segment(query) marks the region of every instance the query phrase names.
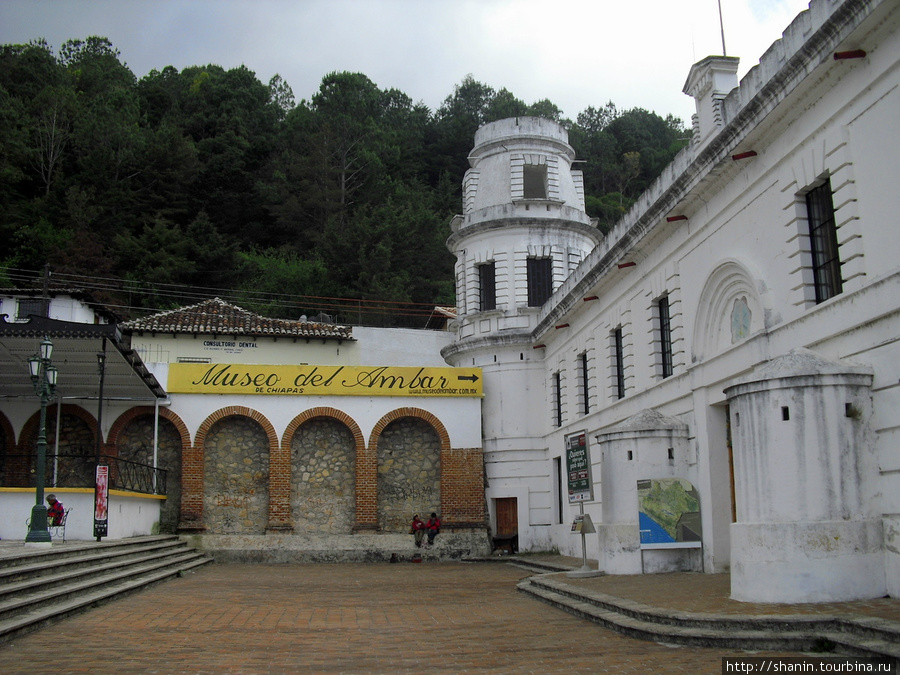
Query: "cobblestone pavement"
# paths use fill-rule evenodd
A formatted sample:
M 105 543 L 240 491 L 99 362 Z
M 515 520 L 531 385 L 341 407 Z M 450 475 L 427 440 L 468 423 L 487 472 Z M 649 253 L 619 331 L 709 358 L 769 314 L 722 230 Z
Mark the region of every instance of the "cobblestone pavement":
M 627 638 L 532 599 L 516 590 L 515 583 L 531 573 L 509 565 L 478 563 L 279 565 L 210 565 L 176 579 L 62 621 L 41 632 L 30 634 L 0 646 L 0 674 L 136 673 L 472 673 L 722 673 L 722 657 L 739 653 L 721 649 L 676 647 Z

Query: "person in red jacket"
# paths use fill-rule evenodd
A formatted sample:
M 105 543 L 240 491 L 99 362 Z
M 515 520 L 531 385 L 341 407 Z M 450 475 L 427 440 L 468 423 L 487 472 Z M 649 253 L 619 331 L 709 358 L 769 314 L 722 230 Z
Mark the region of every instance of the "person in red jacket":
M 414 535 L 414 539 L 416 547 L 421 547 L 423 539 L 425 534 L 426 524 L 419 518 L 418 514 L 414 514 L 410 529 L 410 533 Z
M 441 522 L 436 513 L 432 512 L 429 519 L 426 524 L 429 547 L 433 545 L 435 536 L 439 534 Z
M 56 499 L 55 495 L 51 494 L 47 496 L 47 501 L 49 505 L 47 510 L 48 526 L 56 526 L 61 525 L 64 514 L 64 508 L 61 502 Z

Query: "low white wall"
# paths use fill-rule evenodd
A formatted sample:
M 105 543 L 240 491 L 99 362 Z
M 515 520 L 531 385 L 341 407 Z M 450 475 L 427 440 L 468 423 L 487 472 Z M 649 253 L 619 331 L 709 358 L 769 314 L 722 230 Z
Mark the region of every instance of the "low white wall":
M 112 540 L 157 533 L 163 499 L 155 497 L 130 494 L 112 491 L 109 497 L 108 536 L 104 538 Z M 54 493 L 66 509 L 71 509 L 66 525 L 66 540 L 94 540 L 93 529 L 94 498 L 92 490 L 55 488 L 51 490 L 46 490 L 44 495 Z M 24 540 L 28 532 L 27 522 L 35 503 L 35 490 L 6 489 L 0 491 L 0 537 L 4 540 Z

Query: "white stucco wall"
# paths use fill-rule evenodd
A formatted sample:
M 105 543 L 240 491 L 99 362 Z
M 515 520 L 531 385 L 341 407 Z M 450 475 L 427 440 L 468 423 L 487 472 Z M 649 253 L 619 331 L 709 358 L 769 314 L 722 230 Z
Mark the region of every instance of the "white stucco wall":
M 484 318 L 481 338 L 473 331 L 452 355 L 459 360 L 469 338 L 473 357 L 510 365 L 512 348 L 525 353 L 530 345 L 543 364 L 543 376 L 531 371 L 523 383 L 497 373 L 496 382 L 515 381 L 514 387 L 485 388 L 486 448 L 497 448 L 488 467 L 488 498 L 514 496 L 520 500 L 520 545 L 525 549 L 550 544 L 571 555 L 580 555 L 580 540 L 555 523 L 539 528 L 554 511 L 553 461 L 563 455 L 563 437 L 584 429 L 591 439 L 641 411 L 652 410 L 683 421 L 689 429 L 685 443 L 675 445 L 675 470 L 694 484 L 701 496 L 706 572 L 723 571 L 760 553 L 734 541 L 726 388 L 749 374 L 756 366 L 803 346 L 832 360 L 865 367 L 872 373 L 871 414 L 859 442 L 868 470 L 836 479 L 844 486 L 853 481 L 871 511 L 859 512 L 852 540 L 868 538 L 857 572 L 877 579 L 872 589 L 848 589 L 837 583 L 838 565 L 818 570 L 834 583 L 834 597 L 878 592 L 879 573 L 889 593 L 900 593 L 897 514 L 900 510 L 900 462 L 895 451 L 900 418 L 900 343 L 895 332 L 900 319 L 900 242 L 894 226 L 900 195 L 895 188 L 900 135 L 895 133 L 900 112 L 900 12 L 894 3 L 820 2 L 794 22 L 783 39 L 723 102 L 723 136 L 709 138 L 705 146 L 687 148 L 540 310 L 535 331 L 510 335 L 491 317 Z M 593 456 L 596 500 L 584 505 L 601 531 L 588 539 L 588 554 L 606 560 L 612 572 L 636 572 L 633 538 L 618 519 L 638 510 L 631 483 L 672 469 L 638 459 L 625 476 L 597 452 Z M 817 306 L 812 295 L 805 192 L 830 176 L 842 263 L 843 293 Z M 663 294 L 669 297 L 672 321 L 674 375 L 661 378 L 653 303 Z M 624 335 L 626 397 L 615 398 L 609 333 L 621 324 Z M 827 489 L 806 496 L 802 518 L 822 524 L 809 530 L 820 537 L 832 521 Z M 784 541 L 787 568 L 772 567 L 758 576 L 782 575 L 776 602 L 791 583 L 788 569 L 803 565 L 800 548 Z M 499 227 L 470 238 L 477 250 L 505 251 L 516 247 Z M 736 299 L 746 300 L 751 315 L 746 334 L 733 336 L 731 314 Z M 789 490 L 797 476 L 770 470 L 761 479 L 770 490 Z M 588 354 L 590 412 L 584 414 L 579 355 Z M 563 426 L 555 429 L 553 373 L 560 373 Z M 822 476 L 837 469 L 811 447 L 808 456 Z M 868 54 L 862 59 L 834 60 L 834 52 L 863 46 Z M 819 582 L 797 585 L 802 596 L 823 600 Z M 844 397 L 825 402 L 829 415 L 844 416 Z M 807 40 L 831 20 L 840 22 L 821 32 L 830 42 Z M 564 504 L 563 520 L 570 523 L 579 506 Z M 528 437 L 537 417 L 544 428 L 539 437 Z M 868 536 L 883 531 L 875 550 Z M 737 161 L 731 157 L 749 151 L 756 154 Z M 772 442 L 795 445 L 795 436 Z
M 185 357 L 211 359 L 211 363 L 234 363 L 276 365 L 336 365 L 447 367 L 440 355 L 440 350 L 454 339 L 453 333 L 442 331 L 353 327 L 354 341 L 335 341 L 258 338 L 245 339 L 228 336 L 135 336 L 131 342 L 165 390 L 168 386 L 169 365 Z M 320 407 L 334 408 L 345 413 L 356 422 L 366 440 L 375 426 L 386 414 L 403 407 L 414 407 L 433 413 L 445 426 L 453 448 L 481 448 L 481 397 L 456 398 L 446 397 L 267 395 L 220 395 L 171 393 L 169 409 L 185 422 L 192 437 L 209 415 L 225 407 L 238 406 L 261 412 L 272 424 L 280 438 L 291 421 L 304 410 Z M 161 363 L 148 360 L 153 358 L 165 359 Z
M 115 540 L 157 533 L 163 499 L 144 495 L 132 495 L 113 490 L 109 494 L 108 513 L 108 536 L 104 539 Z M 45 495 L 54 493 L 66 510 L 71 509 L 66 524 L 66 541 L 89 541 L 95 539 L 93 532 L 94 500 L 93 490 L 54 488 L 45 491 Z M 26 522 L 31 518 L 31 511 L 35 504 L 35 491 L 30 489 L 2 489 L 3 518 L 0 518 L 0 539 L 11 541 L 24 540 L 28 532 Z

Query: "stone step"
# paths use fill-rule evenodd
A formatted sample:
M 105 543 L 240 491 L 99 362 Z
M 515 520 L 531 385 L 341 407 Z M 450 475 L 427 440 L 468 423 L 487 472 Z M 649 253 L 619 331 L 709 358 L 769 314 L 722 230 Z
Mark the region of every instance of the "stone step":
M 566 572 L 572 570 L 569 566 L 541 560 L 528 558 L 527 556 L 492 556 L 490 557 L 472 558 L 466 560 L 469 562 L 492 563 L 502 563 L 523 569 L 527 571 L 542 573 Z
M 162 540 L 153 540 L 142 544 L 130 543 L 126 545 L 103 545 L 99 546 L 89 545 L 82 546 L 76 550 L 61 550 L 54 546 L 49 555 L 33 555 L 25 554 L 20 556 L 0 558 L 0 582 L 5 585 L 0 587 L 0 594 L 4 591 L 6 584 L 12 584 L 27 579 L 56 576 L 65 570 L 75 570 L 109 561 L 125 561 L 136 556 L 143 556 L 150 552 L 164 553 L 185 548 L 185 543 L 173 537 Z
M 94 586 L 68 598 L 44 605 L 34 605 L 19 613 L 0 619 L 0 644 L 32 631 L 38 630 L 64 618 L 143 589 L 183 574 L 199 566 L 210 563 L 210 559 L 202 557 L 174 565 L 158 568 L 112 583 Z
M 554 592 L 591 603 L 601 608 L 606 609 L 647 622 L 693 628 L 711 628 L 719 630 L 760 629 L 779 632 L 792 631 L 813 631 L 848 632 L 862 637 L 879 639 L 900 644 L 900 623 L 876 617 L 853 616 L 847 617 L 828 615 L 727 615 L 665 610 L 648 606 L 633 601 L 612 596 L 587 588 L 575 587 L 551 575 L 531 578 L 531 582 Z
M 93 565 L 83 565 L 72 569 L 62 568 L 58 573 L 34 575 L 18 581 L 0 586 L 0 612 L 2 612 L 6 599 L 19 600 L 33 594 L 42 594 L 49 588 L 61 588 L 76 587 L 79 582 L 93 583 L 98 577 L 107 573 L 124 574 L 129 570 L 149 563 L 181 560 L 187 557 L 198 557 L 198 553 L 190 551 L 184 547 L 178 548 L 169 548 L 161 550 L 149 550 L 145 552 L 132 552 L 127 558 L 117 557 L 108 562 L 100 562 Z
M 208 559 L 193 552 L 187 552 L 180 555 L 156 559 L 134 567 L 118 568 L 68 581 L 59 584 L 51 583 L 23 594 L 5 598 L 0 604 L 0 619 L 24 612 L 32 608 L 52 605 L 91 591 L 96 588 L 105 585 L 112 585 L 131 579 L 139 579 L 146 574 L 169 569 L 177 573 L 180 569 L 184 569 L 208 562 Z
M 184 545 L 183 541 L 176 535 L 156 535 L 101 542 L 74 542 L 70 541 L 63 544 L 54 543 L 50 548 L 32 548 L 24 546 L 14 552 L 6 550 L 0 558 L 0 575 L 8 574 L 10 569 L 24 565 L 34 565 L 43 562 L 54 564 L 70 558 L 81 558 L 88 552 L 114 551 L 119 552 L 139 548 L 143 548 L 155 543 L 173 545 Z
M 176 536 L 137 538 L 123 541 L 29 550 L 8 554 L 0 558 L 0 583 L 0 644 L 26 632 L 38 629 L 69 615 L 184 573 L 199 566 L 213 562 L 211 558 L 189 547 Z
M 518 584 L 519 590 L 570 613 L 631 637 L 672 644 L 752 650 L 819 652 L 826 650 L 848 655 L 885 657 L 900 660 L 900 633 L 895 622 L 878 619 L 797 616 L 785 617 L 730 617 L 718 615 L 700 615 L 683 612 L 668 612 L 580 588 L 576 589 L 562 582 L 544 576 L 525 579 Z

